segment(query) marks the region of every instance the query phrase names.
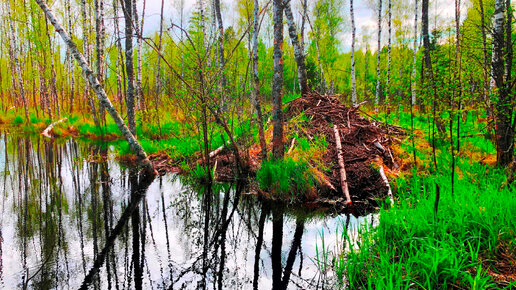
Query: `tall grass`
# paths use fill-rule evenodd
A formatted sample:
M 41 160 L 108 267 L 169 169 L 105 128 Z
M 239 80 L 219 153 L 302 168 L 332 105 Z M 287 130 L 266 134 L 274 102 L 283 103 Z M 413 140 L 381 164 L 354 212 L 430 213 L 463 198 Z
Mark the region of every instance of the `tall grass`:
M 381 209 L 378 227 L 362 229 L 358 248 L 348 239 L 347 249 L 338 256 L 336 272 L 343 286 L 351 288 L 384 289 L 407 289 L 411 288 L 434 289 L 450 288 L 479 289 L 495 288 L 499 286 L 489 274 L 498 272 L 494 261 L 499 261 L 516 252 L 516 198 L 513 185 L 500 190 L 500 185 L 506 180 L 506 174 L 503 169 L 482 164 L 472 159 L 472 153 L 477 152 L 487 155 L 495 154 L 495 147 L 489 139 L 483 138 L 480 127 L 469 114 L 463 128 L 468 128 L 468 137 L 463 139 L 463 151 L 456 159 L 456 166 L 454 182 L 454 196 L 451 195 L 451 157 L 446 140 L 438 140 L 438 169 L 404 175 L 396 181 L 398 195 L 396 204 L 389 209 Z M 418 158 L 431 162 L 427 152 L 418 151 Z M 436 206 L 436 187 L 440 188 L 440 197 Z M 402 113 L 399 117 L 402 126 L 407 116 Z M 419 120 L 419 128 L 427 126 L 423 120 Z M 516 283 L 501 286 L 514 287 Z

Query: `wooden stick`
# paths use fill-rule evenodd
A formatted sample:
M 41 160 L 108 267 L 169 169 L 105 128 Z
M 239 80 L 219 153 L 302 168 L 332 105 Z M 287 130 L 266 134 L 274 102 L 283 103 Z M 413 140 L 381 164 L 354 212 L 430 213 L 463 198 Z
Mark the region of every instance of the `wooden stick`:
M 337 153 L 339 166 L 340 168 L 340 177 L 341 187 L 346 199 L 346 204 L 351 205 L 352 203 L 350 196 L 347 180 L 344 160 L 342 152 L 342 147 L 339 130 L 337 125 L 334 125 L 334 131 L 336 143 Z
M 49 125 L 41 134 L 42 135 L 48 138 L 51 138 L 50 134 L 49 134 L 51 130 L 52 130 L 54 126 L 58 124 L 68 120 L 68 118 L 63 118 Z
M 392 205 L 394 204 L 394 201 L 390 184 L 385 173 L 384 169 L 382 164 L 377 164 L 379 165 L 379 170 L 380 176 L 381 176 L 383 181 L 387 187 L 388 188 L 388 192 L 387 194 L 389 198 L 391 206 Z

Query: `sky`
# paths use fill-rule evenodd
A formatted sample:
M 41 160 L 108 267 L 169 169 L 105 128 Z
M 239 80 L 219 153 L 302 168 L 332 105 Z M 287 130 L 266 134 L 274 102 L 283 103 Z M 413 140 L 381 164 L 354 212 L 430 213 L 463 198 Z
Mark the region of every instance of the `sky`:
M 362 41 L 362 32 L 367 31 L 369 35 L 369 47 L 374 50 L 377 40 L 377 11 L 373 9 L 377 2 L 373 0 L 354 0 L 354 11 L 357 34 L 357 43 L 359 47 L 364 48 Z M 454 1 L 448 0 L 435 0 L 430 2 L 430 27 L 445 25 L 449 24 L 453 21 L 455 12 Z M 198 8 L 198 0 L 165 0 L 164 11 L 166 23 L 170 24 L 171 21 L 179 22 L 179 7 L 181 1 L 184 3 L 185 16 L 187 17 Z M 144 34 L 148 34 L 158 30 L 160 17 L 161 0 L 146 0 L 145 17 L 145 25 Z M 405 19 L 402 27 L 413 36 L 414 0 L 393 0 L 393 5 L 397 5 L 393 10 L 399 11 L 398 14 L 404 15 Z M 341 50 L 346 51 L 350 50 L 351 40 L 351 26 L 349 8 L 349 0 L 344 0 L 344 6 L 341 12 L 343 19 L 342 31 L 338 37 L 341 41 Z M 235 9 L 236 1 L 228 0 L 221 0 L 222 12 L 225 27 L 234 25 L 237 20 L 238 16 Z M 387 17 L 384 17 L 382 39 L 382 45 L 386 43 L 388 35 L 387 32 Z M 467 10 L 469 4 L 469 0 L 462 0 L 462 7 L 461 7 L 463 18 Z M 300 0 L 292 0 L 293 11 L 300 9 Z M 139 11 L 141 12 L 143 5 L 143 0 L 139 0 Z M 383 0 L 384 14 L 387 7 L 387 0 Z M 421 0 L 418 0 L 419 12 L 421 12 Z M 261 5 L 266 2 L 263 0 L 259 0 Z M 313 2 L 309 0 L 308 5 L 313 5 Z M 418 20 L 421 21 L 421 15 L 418 15 Z M 417 30 L 421 29 L 420 22 Z M 294 12 L 294 15 L 299 15 L 299 13 Z

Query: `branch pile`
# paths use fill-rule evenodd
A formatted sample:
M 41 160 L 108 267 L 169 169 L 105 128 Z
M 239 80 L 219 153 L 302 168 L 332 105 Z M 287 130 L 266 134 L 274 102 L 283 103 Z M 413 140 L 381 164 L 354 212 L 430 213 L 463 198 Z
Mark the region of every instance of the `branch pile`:
M 387 126 L 376 121 L 372 121 L 361 116 L 358 107 L 351 108 L 344 106 L 336 96 L 321 95 L 314 92 L 290 102 L 286 112 L 287 120 L 288 120 L 304 112 L 309 121 L 301 123 L 299 135 L 304 134 L 310 139 L 316 136 L 324 135 L 328 144 L 323 159 L 330 171 L 325 173 L 333 186 L 337 191 L 327 192 L 328 198 L 344 197 L 341 184 L 341 168 L 338 161 L 338 154 L 335 129 L 337 127 L 340 134 L 340 141 L 342 149 L 341 154 L 344 159 L 346 178 L 353 203 L 383 198 L 387 196 L 389 189 L 381 175 L 378 166 L 385 166 L 393 170 L 397 168 L 390 146 L 392 142 L 391 138 L 386 135 L 386 130 L 399 132 L 399 128 L 392 126 Z

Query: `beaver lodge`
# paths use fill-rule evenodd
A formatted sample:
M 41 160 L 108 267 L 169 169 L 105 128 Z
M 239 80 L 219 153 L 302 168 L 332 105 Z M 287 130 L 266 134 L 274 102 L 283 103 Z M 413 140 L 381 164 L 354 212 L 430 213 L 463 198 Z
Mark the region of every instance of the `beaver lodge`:
M 313 184 L 299 199 L 303 202 L 343 209 L 351 203 L 354 207 L 365 208 L 376 207 L 379 200 L 392 199 L 392 193 L 386 172 L 396 172 L 398 168 L 395 157 L 392 152 L 393 135 L 404 134 L 400 128 L 363 117 L 358 106 L 350 108 L 342 104 L 337 95 L 323 95 L 313 92 L 289 102 L 285 109 L 285 134 L 286 158 L 304 162 L 307 175 L 314 180 Z M 211 154 L 210 166 L 214 171 L 216 180 L 224 182 L 234 180 L 234 159 L 232 150 L 219 148 Z M 255 144 L 248 151 L 244 159 L 247 160 L 249 176 L 254 177 L 259 172 L 262 162 L 259 156 L 259 145 Z M 274 187 L 265 190 L 255 181 L 250 183 L 254 191 L 269 198 L 277 198 Z M 267 139 L 271 141 L 272 126 L 266 131 Z M 202 159 L 197 159 L 196 163 L 202 163 Z M 282 178 L 280 174 L 277 178 Z

